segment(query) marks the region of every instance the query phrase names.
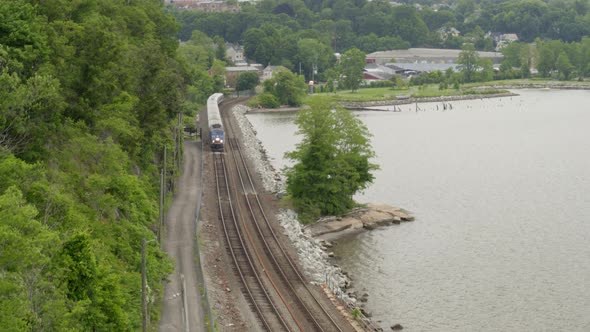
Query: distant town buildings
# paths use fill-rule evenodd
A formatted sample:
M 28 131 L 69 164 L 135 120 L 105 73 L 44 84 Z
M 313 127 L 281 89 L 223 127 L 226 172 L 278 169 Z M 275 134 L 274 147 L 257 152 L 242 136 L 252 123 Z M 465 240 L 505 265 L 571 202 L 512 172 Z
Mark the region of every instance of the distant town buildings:
M 193 10 L 203 11 L 208 12 L 236 12 L 240 10 L 240 7 L 236 5 L 231 5 L 223 1 L 214 1 L 192 0 L 166 0 L 166 2 L 171 4 L 180 9 Z
M 366 82 L 390 80 L 395 75 L 400 75 L 404 77 L 410 77 L 429 72 L 436 71 L 444 72 L 450 68 L 454 71 L 458 71 L 458 65 L 453 63 L 400 63 L 396 62 L 394 63 L 379 64 L 373 63 L 367 63 L 363 71 L 363 80 Z
M 371 53 L 366 55 L 367 63 L 372 62 L 378 64 L 385 64 L 390 62 L 405 63 L 421 63 L 425 64 L 446 63 L 455 63 L 461 51 L 462 50 L 448 49 L 411 48 L 410 49 L 402 50 L 382 51 Z M 503 54 L 496 52 L 488 52 L 478 51 L 479 57 L 492 60 L 493 63 L 498 63 L 502 60 Z

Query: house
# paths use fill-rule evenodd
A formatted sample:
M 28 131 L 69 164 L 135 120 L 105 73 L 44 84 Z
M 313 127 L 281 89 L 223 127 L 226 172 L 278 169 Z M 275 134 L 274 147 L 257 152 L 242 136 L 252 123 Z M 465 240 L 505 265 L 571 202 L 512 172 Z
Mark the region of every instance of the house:
M 436 31 L 439 36 L 442 40 L 447 40 L 447 39 L 452 37 L 456 37 L 460 36 L 460 31 L 453 27 L 441 27 Z
M 264 81 L 272 78 L 273 74 L 277 71 L 278 68 L 283 67 L 281 66 L 267 65 L 262 71 L 261 81 Z
M 493 39 L 496 44 L 496 46 L 495 51 L 499 51 L 504 47 L 513 42 L 515 42 L 519 41 L 517 34 L 512 33 L 510 34 L 501 34 L 495 35 L 494 34 Z
M 238 44 L 226 43 L 226 57 L 233 63 L 237 65 L 240 64 L 246 64 L 245 58 L 244 55 L 244 50 L 242 46 Z

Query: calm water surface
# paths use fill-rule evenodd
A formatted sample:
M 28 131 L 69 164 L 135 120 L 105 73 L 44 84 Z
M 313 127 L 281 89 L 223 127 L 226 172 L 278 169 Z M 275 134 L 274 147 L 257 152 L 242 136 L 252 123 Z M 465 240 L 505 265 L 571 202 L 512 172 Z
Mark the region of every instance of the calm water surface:
M 441 103 L 420 104 L 421 112 L 414 112 L 415 106 L 403 106 L 403 112 L 362 112 L 356 113 L 374 135 L 372 141 L 381 170 L 376 173 L 376 182 L 356 199 L 362 202 L 383 202 L 403 207 L 415 213 L 416 221 L 363 233 L 339 244 L 335 249 L 340 265 L 352 275 L 357 290 L 370 293 L 367 307 L 386 330 L 395 323 L 403 324 L 405 331 L 590 331 L 590 91 L 558 91 L 518 90 L 519 97 L 452 102 L 453 110 L 442 111 Z M 298 140 L 292 114 L 250 114 L 250 118 L 277 168 L 284 165 L 283 152 L 293 149 Z

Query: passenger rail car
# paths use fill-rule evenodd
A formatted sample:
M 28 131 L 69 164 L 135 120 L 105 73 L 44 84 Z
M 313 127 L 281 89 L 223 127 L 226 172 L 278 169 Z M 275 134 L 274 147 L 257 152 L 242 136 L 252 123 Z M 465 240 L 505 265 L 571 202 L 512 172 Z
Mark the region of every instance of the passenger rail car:
M 207 112 L 209 131 L 209 140 L 210 146 L 213 151 L 223 151 L 225 138 L 224 128 L 219 109 L 219 104 L 223 99 L 223 93 L 215 93 L 208 98 L 207 107 Z

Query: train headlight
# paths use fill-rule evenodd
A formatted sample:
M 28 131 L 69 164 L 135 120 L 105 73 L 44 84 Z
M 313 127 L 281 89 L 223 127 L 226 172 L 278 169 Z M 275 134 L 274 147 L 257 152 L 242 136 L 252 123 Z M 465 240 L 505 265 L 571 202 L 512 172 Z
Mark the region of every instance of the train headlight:
M 223 143 L 223 140 L 220 140 L 220 143 Z

